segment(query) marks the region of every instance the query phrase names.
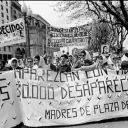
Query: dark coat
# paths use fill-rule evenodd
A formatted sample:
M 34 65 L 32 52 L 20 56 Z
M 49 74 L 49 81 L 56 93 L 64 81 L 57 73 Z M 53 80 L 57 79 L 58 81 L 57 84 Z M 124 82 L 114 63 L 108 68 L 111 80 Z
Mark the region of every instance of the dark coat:
M 71 68 L 70 65 L 67 64 L 63 65 L 60 64 L 57 68 L 57 72 L 61 72 L 62 73 L 67 72 L 71 72 Z

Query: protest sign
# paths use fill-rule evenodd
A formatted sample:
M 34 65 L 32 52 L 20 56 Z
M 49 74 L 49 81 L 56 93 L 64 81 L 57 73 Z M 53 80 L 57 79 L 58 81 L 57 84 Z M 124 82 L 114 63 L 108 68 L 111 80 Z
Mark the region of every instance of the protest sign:
M 23 18 L 19 18 L 21 19 L 18 19 L 12 22 L 6 23 L 0 26 L 0 47 L 11 45 L 15 44 L 22 43 L 26 42 L 26 38 L 25 29 L 24 19 Z
M 52 26 L 47 28 L 48 31 L 49 29 L 49 32 L 47 36 L 49 37 L 50 41 L 47 42 L 47 46 L 50 47 L 59 47 L 74 46 L 88 46 L 89 36 L 90 34 L 91 36 L 91 31 L 92 29 L 90 24 L 86 24 L 81 26 L 75 27 L 71 27 L 66 29 L 64 28 L 58 28 L 52 27 Z M 48 36 L 49 35 L 51 36 Z
M 105 56 L 109 54 L 110 53 L 109 49 L 109 45 L 101 45 L 101 55 L 105 55 Z
M 23 121 L 25 125 L 30 126 L 46 126 L 65 125 L 69 125 L 80 124 L 89 122 L 100 121 L 100 120 L 128 116 L 128 86 L 127 88 L 128 80 L 127 82 L 128 76 L 128 71 L 118 71 L 110 70 L 96 69 L 92 71 L 83 71 L 68 73 L 60 73 L 54 72 L 50 70 L 44 69 L 37 69 L 39 70 L 31 69 L 17 71 L 17 76 L 21 82 L 21 100 L 23 108 L 24 113 L 23 114 Z
M 18 86 L 15 81 L 16 81 L 15 77 L 14 76 L 14 71 L 9 71 L 5 73 L 0 73 L 0 128 L 11 128 L 15 126 L 21 122 L 22 122 L 21 109 L 20 102 L 18 96 L 19 96 L 19 92 L 17 91 L 16 86 Z

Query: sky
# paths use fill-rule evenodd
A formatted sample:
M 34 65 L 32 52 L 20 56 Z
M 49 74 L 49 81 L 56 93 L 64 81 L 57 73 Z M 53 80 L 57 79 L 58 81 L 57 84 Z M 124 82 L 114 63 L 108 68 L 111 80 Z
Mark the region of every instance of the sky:
M 30 6 L 31 9 L 34 14 L 38 14 L 40 15 L 53 26 L 56 27 L 68 28 L 69 27 L 74 26 L 74 24 L 67 24 L 66 20 L 67 18 L 63 16 L 63 17 L 58 16 L 60 15 L 60 14 L 54 11 L 52 5 L 53 5 L 58 1 L 24 1 L 27 6 Z M 21 6 L 23 3 L 23 1 L 20 1 Z

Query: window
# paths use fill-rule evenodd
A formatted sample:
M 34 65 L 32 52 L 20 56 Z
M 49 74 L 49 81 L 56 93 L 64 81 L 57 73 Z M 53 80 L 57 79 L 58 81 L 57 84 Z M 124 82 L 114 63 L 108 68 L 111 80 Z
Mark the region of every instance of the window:
M 7 20 L 9 20 L 9 16 L 7 16 Z
M 6 51 L 6 47 L 4 47 L 4 51 Z
M 6 11 L 8 14 L 8 9 L 6 7 Z
M 8 51 L 11 52 L 11 46 L 8 46 Z
M 1 10 L 3 10 L 3 5 L 1 5 Z
M 16 14 L 16 10 L 14 10 L 14 14 Z
M 1 16 L 4 17 L 4 15 L 5 14 L 1 13 Z
M 2 20 L 3 25 L 4 24 L 4 20 Z
M 8 2 L 6 0 L 6 6 L 8 6 Z
M 17 18 L 14 14 L 14 18 L 16 21 Z
M 3 10 L 3 5 L 1 5 L 1 10 Z

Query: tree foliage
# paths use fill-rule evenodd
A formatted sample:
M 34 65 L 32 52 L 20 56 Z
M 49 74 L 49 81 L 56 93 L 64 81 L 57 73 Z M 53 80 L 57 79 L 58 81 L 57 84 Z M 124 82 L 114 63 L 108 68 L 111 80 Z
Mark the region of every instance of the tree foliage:
M 57 12 L 61 12 L 62 15 L 69 14 L 67 15 L 70 21 L 77 20 L 78 20 L 79 23 L 82 19 L 85 20 L 89 18 L 96 19 L 96 20 L 99 24 L 96 24 L 100 26 L 95 26 L 96 32 L 93 36 L 95 35 L 95 41 L 97 44 L 97 38 L 99 41 L 104 40 L 100 37 L 104 38 L 105 34 L 109 34 L 106 36 L 112 39 L 108 41 L 112 44 L 113 41 L 116 37 L 116 39 L 118 46 L 122 46 L 121 45 L 125 38 L 127 34 L 128 30 L 128 13 L 127 8 L 128 10 L 127 1 L 121 0 L 117 1 L 107 0 L 109 1 L 103 0 L 96 1 L 90 0 L 86 0 L 88 1 L 61 1 L 57 3 L 54 7 L 54 8 Z M 101 23 L 107 24 L 107 30 L 106 27 L 105 28 L 104 27 Z M 105 30 L 106 28 L 107 32 L 105 33 L 102 31 Z M 101 28 L 102 26 L 103 28 Z

